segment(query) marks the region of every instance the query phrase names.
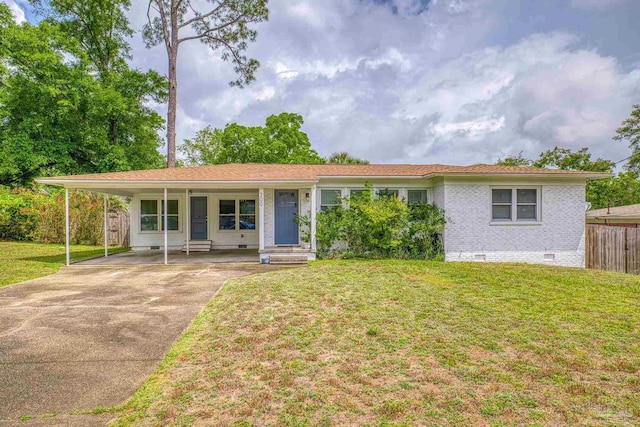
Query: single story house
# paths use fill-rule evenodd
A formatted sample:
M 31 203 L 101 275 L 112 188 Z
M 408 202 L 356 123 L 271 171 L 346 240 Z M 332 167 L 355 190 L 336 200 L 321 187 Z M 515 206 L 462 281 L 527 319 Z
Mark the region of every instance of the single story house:
M 257 248 L 263 261 L 284 252 L 293 252 L 311 259 L 315 258 L 315 216 L 322 207 L 336 205 L 338 196 L 345 197 L 363 190 L 368 183 L 374 192 L 389 191 L 406 200 L 429 202 L 443 208 L 449 220 L 443 235 L 446 261 L 510 261 L 575 266 L 584 266 L 584 230 L 585 185 L 588 180 L 610 176 L 601 173 L 476 164 L 471 166 L 387 164 L 353 165 L 241 164 L 220 165 L 40 178 L 40 183 L 131 197 L 130 213 L 131 217 L 130 243 L 133 250 L 164 249 L 166 263 L 168 249 Z M 302 231 L 294 220 L 296 214 L 311 216 L 310 243 L 301 241 Z
M 600 224 L 614 226 L 637 228 L 640 223 L 640 204 L 632 204 L 634 205 L 629 205 L 590 210 L 586 212 L 586 222 L 592 224 Z

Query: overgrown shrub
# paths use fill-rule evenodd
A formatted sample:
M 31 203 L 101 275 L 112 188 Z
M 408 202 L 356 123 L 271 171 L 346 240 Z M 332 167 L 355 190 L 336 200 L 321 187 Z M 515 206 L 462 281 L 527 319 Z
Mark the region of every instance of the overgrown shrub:
M 37 188 L 31 189 L 17 188 L 11 189 L 0 186 L 0 238 L 16 240 L 28 240 L 47 243 L 63 243 L 65 239 L 65 207 L 64 192 L 59 189 L 49 189 Z M 70 243 L 79 244 L 100 245 L 103 241 L 103 199 L 101 195 L 82 191 L 72 191 L 70 195 Z M 113 198 L 109 200 L 112 209 L 122 209 L 123 205 L 119 199 Z
M 433 204 L 422 203 L 409 205 L 405 201 L 393 196 L 373 198 L 370 191 L 365 191 L 360 195 L 340 199 L 341 206 L 318 212 L 316 219 L 316 248 L 318 257 L 336 256 L 345 257 L 353 256 L 362 257 L 428 259 L 440 259 L 443 255 L 443 249 L 441 235 L 446 222 L 444 211 Z M 300 217 L 297 222 L 305 229 L 309 229 L 309 217 Z M 309 240 L 308 232 L 304 239 Z

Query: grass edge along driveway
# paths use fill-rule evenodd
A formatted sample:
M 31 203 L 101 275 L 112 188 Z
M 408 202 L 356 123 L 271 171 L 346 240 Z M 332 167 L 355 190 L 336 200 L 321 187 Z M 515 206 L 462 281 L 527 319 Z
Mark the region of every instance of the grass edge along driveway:
M 127 404 L 117 410 L 114 425 L 270 425 L 367 425 L 371 426 L 448 425 L 637 425 L 640 421 L 640 329 L 640 286 L 638 277 L 605 272 L 541 266 L 474 263 L 439 263 L 400 261 L 333 261 L 229 281 L 178 341 L 156 371 Z
M 58 271 L 65 263 L 65 244 L 49 244 L 0 240 L 0 287 L 52 274 Z M 70 245 L 71 262 L 102 256 L 104 252 L 104 246 Z M 113 254 L 129 250 L 128 248 L 110 247 L 108 253 Z

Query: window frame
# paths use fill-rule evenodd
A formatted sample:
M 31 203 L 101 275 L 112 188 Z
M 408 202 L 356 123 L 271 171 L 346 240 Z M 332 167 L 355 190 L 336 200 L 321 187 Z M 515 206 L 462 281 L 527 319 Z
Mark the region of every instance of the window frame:
M 231 196 L 227 197 L 221 197 L 217 198 L 216 225 L 215 232 L 224 233 L 254 233 L 258 231 L 258 198 L 254 196 Z M 240 229 L 240 217 L 244 216 L 254 216 L 255 229 Z M 240 214 L 240 201 L 254 201 L 254 214 Z M 223 201 L 234 201 L 234 214 L 220 214 L 220 202 Z M 233 217 L 235 222 L 235 229 L 220 229 L 220 217 Z
M 542 223 L 541 212 L 541 186 L 521 185 L 517 185 L 515 186 L 491 186 L 490 197 L 490 211 L 489 213 L 491 225 L 538 225 Z M 536 190 L 535 213 L 535 219 L 518 219 L 518 199 L 517 201 L 518 190 Z M 510 214 L 512 218 L 503 220 L 499 219 L 494 219 L 493 214 L 493 205 L 509 205 L 506 203 L 493 203 L 493 190 L 511 190 Z M 534 203 L 520 203 L 520 205 L 526 205 L 530 206 Z
M 338 188 L 321 188 L 320 190 L 318 207 L 320 212 L 325 212 L 330 209 L 328 208 L 337 207 L 342 207 L 342 203 L 341 203 L 340 199 L 342 196 L 342 189 Z M 324 192 L 325 191 L 333 192 L 337 193 L 337 195 L 338 199 L 337 199 L 335 204 L 323 204 L 322 201 L 322 192 Z M 326 207 L 328 209 L 322 209 Z
M 164 233 L 164 199 L 150 196 L 142 196 L 139 198 L 138 225 L 138 232 L 145 234 L 157 234 Z M 182 205 L 180 197 L 170 197 L 166 200 L 169 202 L 173 201 L 177 202 L 177 214 L 169 214 L 168 217 L 176 217 L 178 226 L 177 230 L 168 230 L 169 233 L 182 233 Z M 157 228 L 154 230 L 142 230 L 142 217 L 157 217 Z M 156 214 L 142 214 L 142 205 L 143 201 L 152 201 L 156 202 Z
M 406 191 L 406 201 L 408 205 L 411 205 L 421 203 L 428 204 L 428 192 L 426 188 L 407 188 Z M 409 199 L 409 193 L 413 191 L 419 191 L 424 193 L 424 201 L 411 203 Z

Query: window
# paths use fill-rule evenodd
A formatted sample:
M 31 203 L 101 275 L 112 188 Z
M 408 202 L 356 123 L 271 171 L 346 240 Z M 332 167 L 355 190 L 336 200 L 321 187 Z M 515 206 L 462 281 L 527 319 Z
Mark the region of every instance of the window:
M 537 189 L 517 189 L 517 221 L 537 221 Z
M 168 227 L 166 228 L 170 231 L 175 231 L 179 229 L 178 201 L 179 200 L 167 200 L 168 209 L 167 220 Z M 164 203 L 165 202 L 161 201 L 162 211 L 163 215 L 161 228 L 164 230 Z
M 331 208 L 340 206 L 340 202 L 341 190 L 321 190 L 321 198 L 320 207 L 323 212 Z
M 422 203 L 427 203 L 427 190 L 413 190 L 409 189 L 407 195 L 407 200 L 409 205 L 412 205 Z
M 384 197 L 399 197 L 399 190 L 397 189 L 391 189 L 387 188 L 385 189 L 381 189 L 377 190 L 377 196 L 381 198 Z
M 236 200 L 219 200 L 219 230 L 236 230 Z
M 255 208 L 256 204 L 255 200 L 239 200 L 239 207 L 240 217 L 238 222 L 240 230 L 255 230 L 256 226 L 256 210 Z
M 497 221 L 511 221 L 512 219 L 511 213 L 512 209 L 512 189 L 492 189 L 492 220 Z
M 140 223 L 140 231 L 158 231 L 158 200 L 141 200 Z
M 492 189 L 492 221 L 507 222 L 511 221 L 528 222 L 534 222 L 538 221 L 538 189 L 534 188 L 519 188 L 507 189 L 502 188 L 498 189 Z
M 219 230 L 235 231 L 236 230 L 256 230 L 256 201 L 252 199 L 226 199 L 224 200 L 219 200 Z
M 164 230 L 164 199 L 148 199 L 140 201 L 140 231 L 153 231 Z M 167 200 L 168 208 L 168 213 L 167 218 L 169 231 L 174 231 L 179 230 L 179 203 L 177 199 Z

